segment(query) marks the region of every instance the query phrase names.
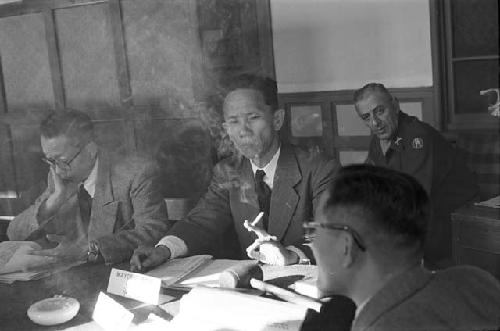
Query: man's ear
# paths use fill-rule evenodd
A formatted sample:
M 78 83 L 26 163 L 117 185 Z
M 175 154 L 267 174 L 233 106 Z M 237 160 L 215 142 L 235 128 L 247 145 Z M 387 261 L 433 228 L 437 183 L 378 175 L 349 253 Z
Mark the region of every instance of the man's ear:
M 275 131 L 279 131 L 281 128 L 284 122 L 285 113 L 284 109 L 277 109 L 273 114 L 273 127 Z
M 395 109 L 399 111 L 400 109 L 400 104 L 398 98 L 393 96 L 392 99 L 392 103 Z
M 357 258 L 357 254 L 356 245 L 355 241 L 353 239 L 352 235 L 346 232 L 340 234 L 339 239 L 341 242 L 343 246 L 343 254 L 342 265 L 345 269 L 349 267 L 355 262 Z
M 97 144 L 93 141 L 91 141 L 88 145 L 88 151 L 89 151 L 91 155 L 93 155 L 97 154 L 98 150 L 98 148 Z

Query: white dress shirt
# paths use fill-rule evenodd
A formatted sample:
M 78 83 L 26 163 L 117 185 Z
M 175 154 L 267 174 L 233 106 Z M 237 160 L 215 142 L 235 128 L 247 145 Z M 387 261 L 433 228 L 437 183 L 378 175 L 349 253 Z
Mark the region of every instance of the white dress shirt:
M 88 193 L 91 198 L 94 198 L 95 192 L 95 188 L 97 177 L 98 162 L 98 158 L 96 158 L 95 164 L 88 177 L 84 180 L 83 184 L 85 189 Z

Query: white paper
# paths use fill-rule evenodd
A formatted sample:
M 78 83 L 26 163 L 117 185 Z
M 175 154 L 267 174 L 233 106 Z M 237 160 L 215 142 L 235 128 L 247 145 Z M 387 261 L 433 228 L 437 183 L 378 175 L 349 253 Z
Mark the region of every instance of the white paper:
M 191 330 L 204 331 L 227 330 L 241 331 L 286 330 L 299 330 L 306 313 L 306 308 L 289 303 L 235 292 L 229 290 L 198 287 L 182 297 L 180 301 L 180 313 L 170 322 L 174 330 Z
M 194 256 L 170 260 L 150 271 L 146 273 L 146 275 L 159 278 L 162 280 L 162 286 L 167 287 L 176 283 L 177 283 L 198 268 L 212 259 L 212 256 L 208 255 L 196 255 Z
M 50 259 L 50 258 L 27 254 L 29 251 L 42 249 L 37 243 L 29 241 L 5 241 L 0 243 L 0 274 L 8 273 L 25 271 L 26 269 L 45 265 Z
M 97 324 L 107 331 L 119 331 L 126 330 L 130 324 L 133 319 L 134 315 L 121 305 L 108 296 L 102 292 L 100 292 L 95 306 L 94 311 L 92 318 Z
M 114 294 L 126 297 L 150 304 L 158 304 L 161 285 L 161 279 L 154 277 L 113 268 L 110 274 L 107 291 Z

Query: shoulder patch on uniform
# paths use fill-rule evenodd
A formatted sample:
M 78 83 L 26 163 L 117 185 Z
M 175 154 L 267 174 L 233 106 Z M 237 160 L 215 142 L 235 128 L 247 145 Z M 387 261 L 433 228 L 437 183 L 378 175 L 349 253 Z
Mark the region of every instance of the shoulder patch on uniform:
M 422 149 L 424 147 L 424 143 L 422 138 L 418 137 L 417 137 L 413 139 L 412 143 L 412 147 L 415 149 Z

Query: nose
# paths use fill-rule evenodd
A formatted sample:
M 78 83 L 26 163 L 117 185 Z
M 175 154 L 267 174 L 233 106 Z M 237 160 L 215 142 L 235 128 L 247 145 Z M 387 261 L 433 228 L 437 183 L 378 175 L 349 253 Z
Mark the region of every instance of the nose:
M 370 123 L 372 127 L 377 127 L 379 125 L 380 121 L 378 117 L 374 114 L 373 113 L 370 117 Z
M 241 136 L 248 135 L 246 134 L 251 133 L 251 129 L 249 123 L 250 122 L 246 119 L 242 119 L 239 123 L 239 126 L 238 131 Z

